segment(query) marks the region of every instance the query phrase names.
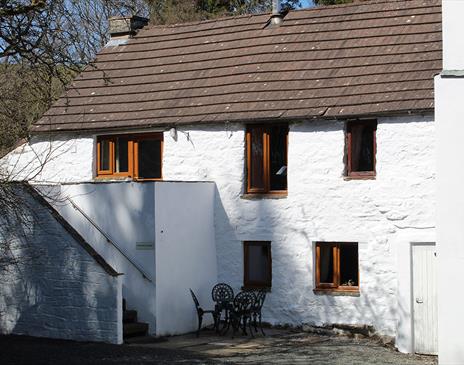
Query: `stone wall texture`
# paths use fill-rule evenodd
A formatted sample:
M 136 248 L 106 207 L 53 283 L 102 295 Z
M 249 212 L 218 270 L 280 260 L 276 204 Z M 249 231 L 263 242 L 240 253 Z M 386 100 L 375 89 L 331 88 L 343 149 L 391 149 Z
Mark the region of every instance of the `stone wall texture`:
M 190 128 L 185 129 L 176 143 L 169 135 L 165 136 L 163 173 L 166 180 L 211 180 L 217 183 L 215 223 L 219 278 L 239 290 L 243 284 L 243 240 L 270 240 L 272 249 L 272 289 L 265 302 L 264 320 L 276 324 L 308 324 L 320 325 L 333 323 L 373 325 L 378 332 L 384 335 L 395 336 L 397 322 L 397 281 L 404 279 L 397 275 L 397 254 L 394 242 L 399 231 L 434 230 L 435 220 L 434 192 L 435 185 L 434 126 L 432 116 L 378 118 L 377 137 L 377 179 L 348 181 L 343 178 L 344 164 L 344 123 L 323 121 L 291 124 L 289 133 L 288 176 L 288 197 L 280 199 L 244 199 L 245 174 L 244 129 L 242 125 Z M 359 242 L 360 297 L 318 295 L 314 294 L 314 246 L 316 241 Z
M 0 334 L 15 334 L 87 341 L 100 341 L 112 343 L 122 343 L 122 299 L 119 278 L 108 274 L 70 234 L 60 225 L 47 208 L 21 190 L 20 199 L 22 217 L 19 221 L 3 210 L 0 225 L 0 238 L 8 240 L 12 247 L 14 256 L 18 259 L 18 264 L 10 266 L 4 271 L 0 270 Z M 10 220 L 6 226 L 6 218 Z
M 215 209 L 215 231 L 218 259 L 219 280 L 230 283 L 237 292 L 243 284 L 243 240 L 268 240 L 272 242 L 272 289 L 265 302 L 264 320 L 276 324 L 370 324 L 381 334 L 391 336 L 396 335 L 398 305 L 397 298 L 398 281 L 405 279 L 398 274 L 396 237 L 421 232 L 435 233 L 435 156 L 433 115 L 378 118 L 377 137 L 377 176 L 375 180 L 345 180 L 343 176 L 344 166 L 344 121 L 315 121 L 290 124 L 289 139 L 288 196 L 280 199 L 248 199 L 243 196 L 245 184 L 245 163 L 244 126 L 240 124 L 207 125 L 180 127 L 177 141 L 165 132 L 163 171 L 164 180 L 196 181 L 201 180 L 214 181 L 217 186 Z M 359 297 L 319 295 L 314 294 L 314 245 L 318 242 L 359 242 L 360 293 Z M 63 154 L 54 160 L 53 173 L 46 167 L 41 176 L 59 181 L 81 181 L 93 178 L 94 150 L 94 137 L 67 138 L 68 144 L 77 146 L 72 152 Z
M 92 180 L 94 176 L 94 170 L 95 162 L 94 153 L 96 149 L 93 136 L 67 135 L 52 135 L 44 134 L 31 137 L 31 142 L 18 147 L 0 160 L 0 175 L 7 174 L 10 180 L 26 180 L 44 183 L 82 182 Z

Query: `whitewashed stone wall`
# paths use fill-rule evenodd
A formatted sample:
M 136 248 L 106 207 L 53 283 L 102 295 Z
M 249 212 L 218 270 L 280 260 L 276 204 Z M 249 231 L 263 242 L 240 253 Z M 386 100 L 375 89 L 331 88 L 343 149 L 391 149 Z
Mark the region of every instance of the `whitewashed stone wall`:
M 272 240 L 272 261 L 273 275 L 272 290 L 265 305 L 264 319 L 272 323 L 309 323 L 319 325 L 334 323 L 373 325 L 380 334 L 395 336 L 397 322 L 397 280 L 409 279 L 397 276 L 397 256 L 395 243 L 399 232 L 434 230 L 434 191 L 435 187 L 434 126 L 432 117 L 380 118 L 377 131 L 377 180 L 347 181 L 343 179 L 344 161 L 344 123 L 323 121 L 290 125 L 289 142 L 288 197 L 280 199 L 264 199 L 250 200 L 242 198 L 245 182 L 244 155 L 244 127 L 239 125 L 228 126 L 226 132 L 223 126 L 180 129 L 188 133 L 188 138 L 181 132 L 177 142 L 165 135 L 163 174 L 166 180 L 211 180 L 216 182 L 219 197 L 216 201 L 216 239 L 218 254 L 218 269 L 220 280 L 231 283 L 236 291 L 243 285 L 243 253 L 242 242 L 246 240 Z M 314 295 L 314 245 L 315 241 L 359 242 L 360 278 L 360 297 Z
M 43 183 L 68 182 L 80 182 L 92 180 L 95 175 L 94 171 L 95 161 L 94 152 L 96 149 L 93 136 L 67 135 L 51 135 L 45 134 L 32 137 L 30 142 L 18 147 L 2 159 L 0 161 L 0 176 L 7 174 L 10 180 L 29 180 Z
M 245 199 L 243 195 L 245 182 L 244 126 L 239 124 L 189 126 L 179 128 L 178 140 L 174 142 L 169 133 L 165 132 L 163 173 L 165 180 L 197 181 L 202 180 L 214 181 L 217 185 L 217 196 L 215 210 L 215 224 L 219 279 L 239 290 L 243 283 L 243 253 L 242 242 L 246 240 L 272 240 L 272 255 L 273 275 L 272 290 L 265 303 L 264 320 L 276 324 L 290 323 L 295 325 L 306 323 L 320 325 L 332 323 L 373 325 L 380 334 L 395 336 L 398 318 L 410 321 L 409 312 L 399 317 L 398 294 L 398 281 L 411 280 L 407 270 L 398 271 L 398 247 L 406 237 L 414 237 L 418 231 L 423 236 L 435 236 L 435 156 L 433 116 L 428 116 L 378 118 L 377 139 L 377 179 L 344 181 L 344 123 L 340 121 L 317 121 L 290 124 L 289 141 L 288 197 L 277 199 Z M 314 244 L 318 241 L 359 242 L 360 278 L 360 297 L 318 295 L 314 294 Z M 57 181 L 81 181 L 93 178 L 94 154 L 94 136 L 71 139 L 69 143 L 77 146 L 75 152 L 65 153 L 51 165 L 45 167 L 42 176 Z
M 1 216 L 0 238 L 8 239 L 14 249 L 13 253 L 19 261 L 18 265 L 9 266 L 7 271 L 0 271 L 0 334 L 16 334 L 86 341 L 100 341 L 114 343 L 122 343 L 122 299 L 120 278 L 108 274 L 75 240 L 54 218 L 49 210 L 29 196 L 22 195 L 21 207 L 26 218 L 12 226 L 5 226 L 4 221 L 8 213 L 4 211 Z

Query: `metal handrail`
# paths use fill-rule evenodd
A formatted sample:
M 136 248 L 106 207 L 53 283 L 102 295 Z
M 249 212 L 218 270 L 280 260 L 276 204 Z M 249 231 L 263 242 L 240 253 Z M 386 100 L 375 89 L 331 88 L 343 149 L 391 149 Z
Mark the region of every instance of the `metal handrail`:
M 70 202 L 74 209 L 80 212 L 90 223 L 96 229 L 104 236 L 107 242 L 111 244 L 130 262 L 141 274 L 147 281 L 154 282 L 145 271 L 125 253 L 123 249 L 112 239 L 103 230 L 103 229 L 98 226 L 98 224 L 89 217 L 70 197 L 65 198 Z

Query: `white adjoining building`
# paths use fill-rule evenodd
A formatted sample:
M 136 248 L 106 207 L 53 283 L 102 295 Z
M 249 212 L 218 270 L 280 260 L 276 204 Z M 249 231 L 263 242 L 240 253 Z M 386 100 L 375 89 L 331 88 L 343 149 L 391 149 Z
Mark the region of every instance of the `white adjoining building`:
M 141 18 L 118 24 L 107 46 L 47 113 L 31 129 L 31 139 L 1 161 L 17 181 L 35 175 L 31 182 L 46 198 L 41 205 L 68 224 L 67 229 L 98 253 L 98 273 L 102 262 L 120 275 L 111 295 L 126 299 L 127 308 L 136 310 L 140 321 L 148 324 L 148 333 L 159 335 L 182 333 L 195 330 L 196 317 L 188 289 L 192 288 L 206 307 L 210 305 L 210 289 L 215 282 L 228 282 L 236 292 L 244 288 L 268 288 L 263 320 L 272 324 L 365 327 L 379 335 L 392 338 L 400 351 L 435 354 L 439 351 L 445 365 L 464 359 L 455 341 L 441 332 L 452 333 L 459 328 L 444 320 L 439 332 L 437 324 L 455 294 L 440 290 L 441 309 L 437 312 L 437 249 L 446 261 L 454 239 L 457 243 L 461 233 L 444 227 L 448 224 L 461 228 L 456 220 L 448 220 L 446 211 L 456 209 L 458 184 L 446 179 L 458 154 L 448 157 L 459 140 L 459 128 L 441 128 L 438 157 L 445 160 L 439 167 L 438 208 L 443 215 L 437 219 L 437 141 L 435 121 L 450 117 L 443 109 L 459 111 L 457 95 L 462 71 L 437 76 L 437 105 L 434 101 L 434 77 L 444 70 L 464 70 L 458 14 L 461 2 L 445 1 L 445 51 L 442 57 L 442 5 L 440 0 L 415 0 L 407 1 L 374 1 L 288 12 L 278 22 L 262 14 L 170 26 L 146 26 L 139 30 L 130 27 L 145 24 Z M 18 303 L 0 298 L 0 310 L 7 310 L 0 323 L 3 332 L 82 339 L 72 331 L 86 321 L 67 327 L 65 337 L 54 324 L 59 319 L 48 317 L 48 328 L 16 326 Z M 101 333 L 95 327 L 77 331 L 104 341 L 122 342 L 122 300 L 117 299 L 110 320 L 114 332 Z M 94 286 L 95 312 L 105 312 L 98 299 L 108 280 L 105 273 Z M 443 248 L 437 240 L 437 222 L 442 225 Z M 441 261 L 448 271 L 460 266 Z M 454 274 L 441 272 L 439 283 Z M 85 290 L 78 295 L 89 301 Z

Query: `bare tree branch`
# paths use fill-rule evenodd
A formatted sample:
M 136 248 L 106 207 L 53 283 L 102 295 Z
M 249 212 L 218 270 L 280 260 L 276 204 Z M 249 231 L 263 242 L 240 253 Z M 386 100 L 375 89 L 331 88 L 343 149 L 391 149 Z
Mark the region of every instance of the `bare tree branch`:
M 127 15 L 144 12 L 144 2 L 140 0 L 0 0 L 0 158 L 21 138 L 29 139 L 28 127 L 45 112 L 79 71 L 92 60 L 108 40 L 108 18 L 113 15 Z M 44 168 L 54 160 L 67 153 L 70 147 L 66 142 L 54 141 L 52 137 L 45 136 L 37 146 L 32 143 L 25 144 L 6 157 L 6 165 L 0 159 L 0 272 L 18 264 L 16 252 L 31 251 L 25 246 L 29 245 L 26 233 L 20 238 L 22 231 L 26 232 L 31 223 L 31 209 L 29 209 L 27 196 L 20 194 L 14 181 L 44 180 Z M 35 226 L 41 222 L 34 221 Z

